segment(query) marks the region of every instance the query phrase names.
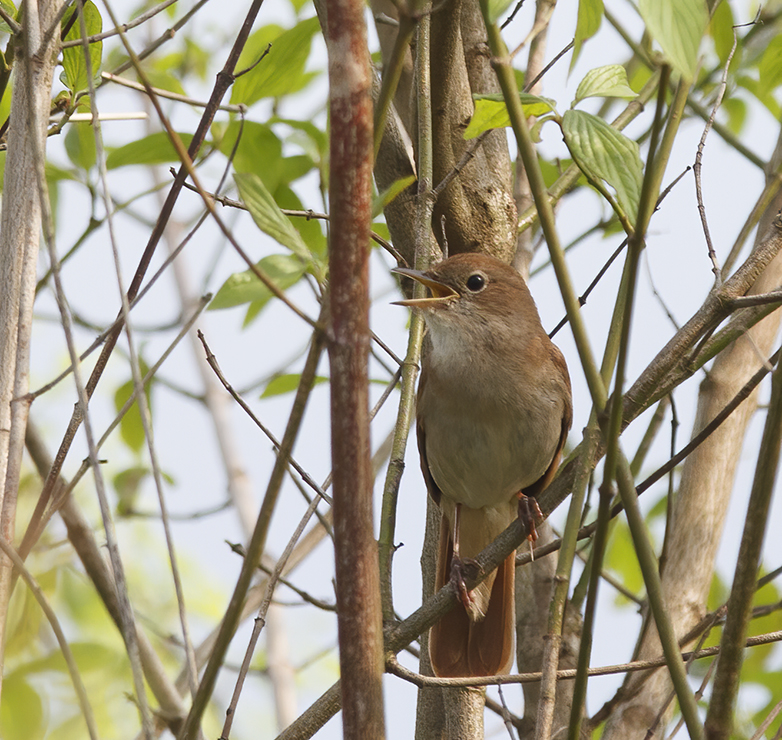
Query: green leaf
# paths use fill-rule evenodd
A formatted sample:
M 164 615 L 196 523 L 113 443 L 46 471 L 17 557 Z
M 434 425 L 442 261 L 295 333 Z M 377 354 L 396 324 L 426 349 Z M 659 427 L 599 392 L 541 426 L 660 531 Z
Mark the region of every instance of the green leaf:
M 179 78 L 173 73 L 167 70 L 149 69 L 146 72 L 147 78 L 152 87 L 163 90 L 179 94 L 184 96 L 187 94 Z
M 502 16 L 514 0 L 487 0 L 488 4 L 490 22 L 494 23 Z
M 691 80 L 694 76 L 697 64 L 699 47 L 708 23 L 709 15 L 705 0 L 639 0 L 639 11 L 652 37 L 660 46 L 666 59 L 676 71 L 680 72 L 686 79 Z
M 6 13 L 8 15 L 15 20 L 17 20 L 17 10 L 14 4 L 11 0 L 0 0 L 0 5 Z M 0 20 L 0 32 L 10 34 L 11 30 L 9 26 L 4 21 Z
M 221 287 L 209 305 L 209 310 L 217 310 L 251 302 L 258 302 L 264 305 L 273 297 L 272 293 L 257 277 L 251 269 L 231 275 Z M 306 266 L 297 256 L 289 254 L 275 254 L 263 258 L 257 265 L 272 281 L 282 291 L 296 284 L 306 271 Z
M 74 94 L 89 88 L 84 50 L 80 45 L 63 49 L 63 72 L 61 78 L 64 83 Z M 99 10 L 91 0 L 87 0 L 83 5 L 86 30 L 88 37 L 102 32 L 102 20 Z M 99 76 L 102 57 L 103 42 L 99 41 L 89 45 L 89 54 L 92 74 L 95 79 Z M 81 40 L 80 22 L 77 14 L 63 41 Z M 68 15 L 68 19 L 77 12 L 76 7 Z
M 715 49 L 720 61 L 721 66 L 725 65 L 733 45 L 734 37 L 733 27 L 735 22 L 732 10 L 730 4 L 726 2 L 717 3 L 710 21 L 709 27 L 709 31 L 714 41 Z M 736 62 L 735 55 L 731 66 Z
M 130 165 L 153 165 L 180 161 L 177 153 L 169 139 L 167 132 L 158 132 L 113 150 L 107 157 L 107 166 L 108 170 Z M 192 134 L 178 133 L 186 149 L 193 138 Z
M 623 522 L 617 522 L 612 534 L 610 546 L 607 551 L 606 564 L 608 569 L 618 575 L 621 582 L 627 589 L 638 596 L 642 596 L 644 592 L 644 582 L 628 526 Z M 632 603 L 624 596 L 619 593 L 616 597 L 616 604 L 628 604 Z
M 136 400 L 120 422 L 120 436 L 130 449 L 137 453 L 144 447 L 145 437 L 140 411 Z M 132 378 L 115 390 L 114 397 L 115 408 L 118 413 L 134 392 L 134 382 Z M 151 384 L 147 384 L 145 391 L 148 406 L 151 412 Z M 140 358 L 140 369 L 143 378 L 149 368 Z
M 233 156 L 233 165 L 235 172 L 243 173 L 248 172 L 258 174 L 269 192 L 274 192 L 281 182 L 282 142 L 269 125 L 248 121 L 243 122 L 233 121 L 221 131 L 218 125 L 213 126 L 212 131 L 220 151 L 227 157 Z
M 294 391 L 298 388 L 301 376 L 300 374 L 282 374 L 276 376 L 269 381 L 260 397 L 262 399 L 284 394 Z M 313 386 L 328 382 L 329 378 L 321 376 L 316 376 L 313 383 Z
M 0 704 L 0 736 L 5 740 L 37 740 L 45 735 L 46 725 L 41 697 L 29 683 L 15 673 L 5 676 L 3 684 L 3 700 Z
M 782 115 L 782 109 L 779 104 L 769 90 L 762 86 L 759 81 L 752 78 L 746 75 L 737 76 L 737 83 L 742 87 L 757 97 L 760 102 L 770 111 L 775 120 L 779 120 Z
M 87 171 L 94 167 L 96 162 L 95 132 L 91 124 L 86 122 L 69 123 L 64 143 L 67 155 L 73 164 L 80 169 Z
M 242 199 L 256 224 L 261 230 L 283 246 L 289 249 L 307 264 L 310 260 L 310 253 L 300 235 L 291 222 L 281 211 L 260 178 L 256 174 L 241 173 L 234 176 Z
M 261 99 L 291 94 L 304 88 L 317 74 L 304 72 L 310 52 L 312 39 L 319 27 L 318 19 L 314 17 L 300 22 L 291 29 L 284 31 L 277 26 L 268 26 L 260 29 L 251 36 L 240 58 L 237 69 L 242 70 L 250 67 L 261 59 L 253 69 L 236 80 L 232 88 L 231 102 L 235 104 L 241 103 L 251 105 Z M 270 42 L 272 45 L 268 55 L 260 59 Z
M 396 180 L 385 190 L 381 193 L 373 200 L 372 213 L 373 219 L 380 215 L 388 204 L 394 200 L 397 196 L 418 180 L 415 175 L 410 176 Z
M 739 135 L 741 132 L 747 119 L 748 111 L 746 101 L 739 98 L 727 98 L 723 100 L 722 109 L 728 115 L 727 126 L 734 134 Z
M 471 120 L 464 134 L 464 138 L 468 140 L 476 137 L 487 130 L 509 126 L 510 120 L 503 97 L 497 94 L 474 95 L 475 103 L 475 110 Z M 554 101 L 549 99 L 527 93 L 520 93 L 520 99 L 526 116 L 540 116 L 551 111 L 556 113 Z
M 577 23 L 574 40 L 574 45 L 573 54 L 571 59 L 570 70 L 572 71 L 579 56 L 583 43 L 596 34 L 600 27 L 604 11 L 604 7 L 603 0 L 579 0 Z
M 113 478 L 112 482 L 118 498 L 117 505 L 117 514 L 120 516 L 126 516 L 135 509 L 135 505 L 143 481 L 149 476 L 150 472 L 148 468 L 140 466 L 134 466 L 116 474 Z
M 620 65 L 607 65 L 589 71 L 580 82 L 576 94 L 573 105 L 584 99 L 591 97 L 609 97 L 630 100 L 636 98 L 637 94 L 630 88 L 625 68 Z
M 324 270 L 319 270 L 320 262 L 317 257 L 327 258 L 327 242 L 323 227 L 323 221 L 313 218 L 309 219 L 305 217 L 289 217 L 309 250 L 314 263 L 312 271 L 316 278 L 320 280 L 325 272 Z M 280 185 L 274 193 L 274 200 L 281 209 L 306 211 L 301 201 L 294 191 L 288 185 Z
M 568 110 L 563 117 L 562 125 L 565 141 L 579 168 L 589 177 L 595 180 L 603 180 L 616 191 L 619 204 L 631 222 L 635 222 L 643 177 L 643 165 L 640 159 L 638 145 L 601 119 L 591 114 L 575 110 Z
M 759 81 L 757 93 L 758 97 L 762 97 L 769 93 L 779 86 L 782 82 L 782 37 L 776 35 L 769 43 L 764 51 L 759 63 Z

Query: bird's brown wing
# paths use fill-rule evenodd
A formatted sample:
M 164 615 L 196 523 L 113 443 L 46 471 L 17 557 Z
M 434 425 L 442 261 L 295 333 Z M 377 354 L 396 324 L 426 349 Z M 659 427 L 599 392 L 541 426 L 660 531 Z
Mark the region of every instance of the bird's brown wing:
M 429 655 L 435 674 L 442 677 L 490 676 L 508 672 L 512 664 L 515 633 L 515 605 L 514 601 L 515 551 L 498 568 L 487 607 L 486 615 L 481 621 L 473 622 L 462 605 L 458 605 L 441 618 L 431 629 L 429 635 Z M 451 529 L 446 517 L 441 515 L 440 531 L 435 580 L 435 593 L 451 580 L 453 548 Z M 417 420 L 417 438 L 421 467 L 427 489 L 434 502 L 439 506 L 443 495 L 432 475 L 427 460 L 425 427 L 420 416 Z M 419 400 L 425 388 L 426 377 L 422 372 L 418 394 Z
M 555 371 L 560 375 L 561 381 L 568 391 L 563 396 L 565 402 L 562 415 L 560 436 L 555 453 L 549 466 L 545 472 L 539 479 L 523 490 L 524 495 L 536 497 L 546 489 L 553 479 L 556 473 L 572 422 L 573 414 L 570 380 L 569 375 L 564 357 L 557 347 L 552 344 L 554 351 L 552 359 L 554 363 Z

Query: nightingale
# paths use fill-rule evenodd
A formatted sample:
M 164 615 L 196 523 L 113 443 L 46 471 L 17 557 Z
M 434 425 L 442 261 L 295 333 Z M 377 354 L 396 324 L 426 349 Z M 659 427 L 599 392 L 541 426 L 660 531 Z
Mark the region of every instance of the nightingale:
M 515 269 L 495 258 L 483 254 L 467 253 L 454 256 L 425 272 L 400 267 L 393 271 L 426 285 L 432 296 L 396 302 L 423 312 L 426 327 L 417 400 L 417 437 L 423 475 L 429 494 L 440 507 L 441 521 L 436 576 L 436 591 L 452 579 L 464 606 L 458 606 L 432 627 L 429 638 L 429 652 L 435 675 L 445 677 L 490 676 L 509 672 L 513 661 L 515 634 L 515 551 L 473 591 L 466 592 L 462 569 L 519 516 L 524 517 L 530 542 L 536 537 L 533 512 L 541 513 L 533 498 L 545 489 L 555 474 L 572 420 L 571 384 L 564 357 L 543 329 L 535 303 L 523 278 Z

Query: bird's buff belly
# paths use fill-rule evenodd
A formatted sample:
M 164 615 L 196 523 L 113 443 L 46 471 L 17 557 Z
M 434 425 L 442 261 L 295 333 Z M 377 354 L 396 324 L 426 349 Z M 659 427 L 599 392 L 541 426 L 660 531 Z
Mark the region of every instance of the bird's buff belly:
M 473 508 L 498 505 L 509 500 L 520 491 L 540 478 L 545 472 L 554 454 L 539 436 L 527 433 L 523 426 L 497 425 L 485 425 L 474 423 L 467 425 L 444 425 L 438 429 L 427 429 L 426 450 L 430 470 L 436 483 L 444 495 L 455 502 Z

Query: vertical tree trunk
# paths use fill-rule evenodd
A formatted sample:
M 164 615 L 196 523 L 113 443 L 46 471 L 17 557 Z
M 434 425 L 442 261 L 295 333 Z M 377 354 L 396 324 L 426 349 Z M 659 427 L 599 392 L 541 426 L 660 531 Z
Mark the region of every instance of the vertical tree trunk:
M 51 88 L 59 35 L 56 30 L 46 37 L 61 3 L 32 0 L 25 4 L 24 28 L 17 46 L 0 227 L 0 395 L 0 530 L 6 541 L 13 542 L 20 470 L 29 405 L 24 398 L 28 390 L 32 315 L 41 224 L 38 175 L 42 172 L 48 118 L 51 106 Z M 5 556 L 0 555 L 0 667 L 5 641 L 5 624 L 10 592 L 11 564 Z
M 372 509 L 373 480 L 369 434 L 368 378 L 369 326 L 369 262 L 373 152 L 373 111 L 363 3 L 358 0 L 330 0 L 325 3 L 330 92 L 330 238 L 329 242 L 330 302 L 328 334 L 331 375 L 331 415 L 337 607 L 344 737 L 354 740 L 366 738 L 381 740 L 385 736 L 382 685 L 384 664 L 377 548 Z

